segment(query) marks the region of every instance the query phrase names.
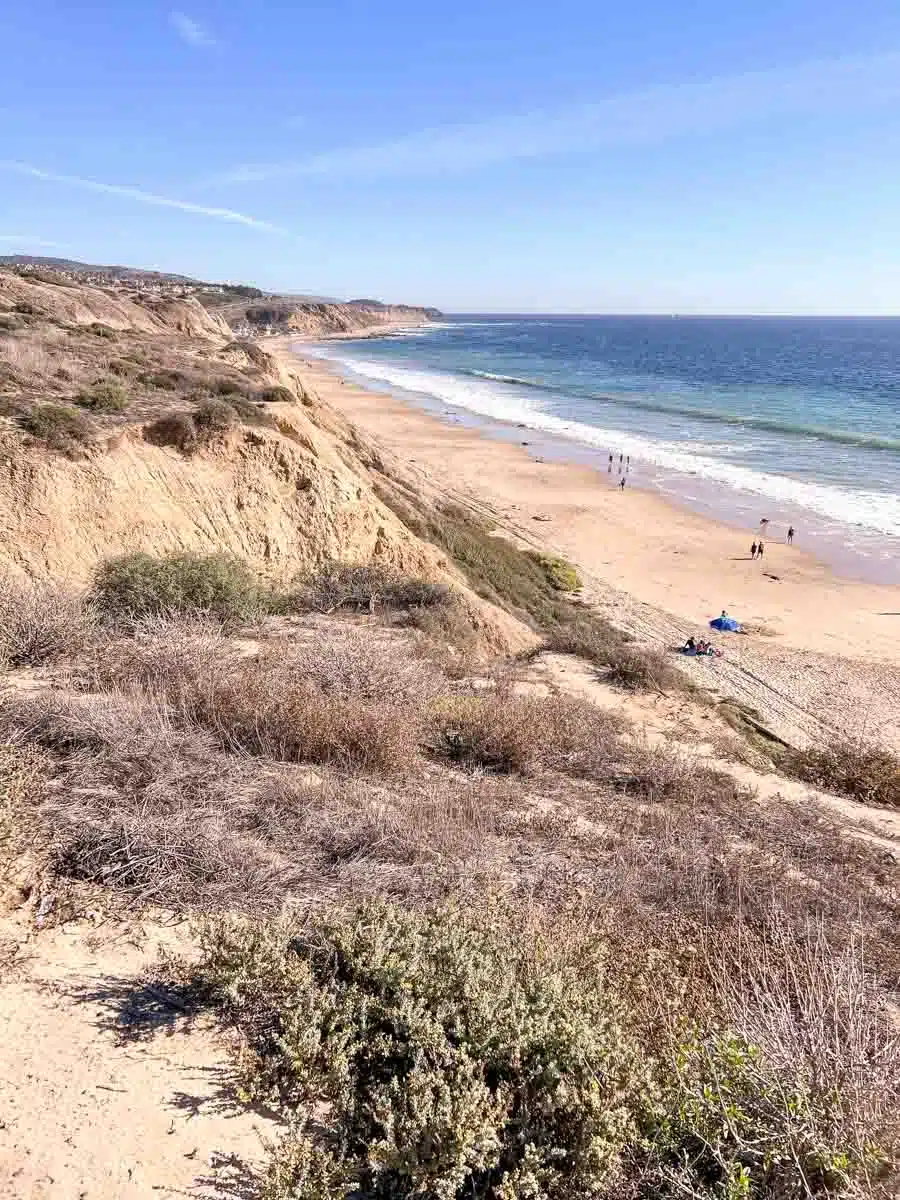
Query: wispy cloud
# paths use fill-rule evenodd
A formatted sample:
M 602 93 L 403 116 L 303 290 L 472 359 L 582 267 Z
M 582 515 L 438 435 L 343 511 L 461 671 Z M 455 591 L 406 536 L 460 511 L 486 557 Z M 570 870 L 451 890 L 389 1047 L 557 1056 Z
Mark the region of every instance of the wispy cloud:
M 191 17 L 179 11 L 172 11 L 169 16 L 170 23 L 177 34 L 185 43 L 198 48 L 207 49 L 217 46 L 216 40 L 207 28 Z
M 48 240 L 38 236 L 29 234 L 0 234 L 0 243 L 7 244 L 14 244 L 22 246 L 26 245 L 30 247 L 49 248 L 59 247 L 60 243 L 54 241 Z
M 142 204 L 177 210 L 241 225 L 271 233 L 285 234 L 286 230 L 273 224 L 227 208 L 204 205 L 163 196 L 129 186 L 107 183 L 49 171 L 21 162 L 0 160 L 0 169 L 41 180 L 129 199 Z
M 440 174 L 469 171 L 509 161 L 593 152 L 609 146 L 659 142 L 674 138 L 701 136 L 770 119 L 860 111 L 900 98 L 900 52 L 808 62 L 785 68 L 649 88 L 638 92 L 609 95 L 590 103 L 556 109 L 498 117 L 464 125 L 428 129 L 370 146 L 350 146 L 293 161 L 239 166 L 207 182 L 214 183 L 252 182 L 294 176 L 330 178 L 391 177 Z

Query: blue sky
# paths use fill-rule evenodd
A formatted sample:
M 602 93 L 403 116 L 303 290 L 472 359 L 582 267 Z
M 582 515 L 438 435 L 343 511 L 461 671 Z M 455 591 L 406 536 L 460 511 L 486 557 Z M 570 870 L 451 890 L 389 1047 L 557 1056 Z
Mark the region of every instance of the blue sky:
M 688 4 L 462 0 L 452 5 L 336 0 L 295 5 L 185 0 L 185 8 L 153 3 L 5 5 L 0 12 L 0 253 L 26 252 L 149 266 L 280 289 L 429 303 L 454 311 L 900 313 L 900 6 L 894 3 L 780 0 L 733 7 L 701 0 Z

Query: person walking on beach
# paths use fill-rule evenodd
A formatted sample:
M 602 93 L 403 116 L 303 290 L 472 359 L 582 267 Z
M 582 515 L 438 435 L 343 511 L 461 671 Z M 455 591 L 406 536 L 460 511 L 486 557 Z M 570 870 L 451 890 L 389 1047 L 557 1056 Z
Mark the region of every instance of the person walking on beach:
M 609 454 L 609 461 L 608 472 L 610 473 L 612 472 L 613 460 L 613 454 Z
M 750 548 L 750 556 L 755 563 L 756 560 L 756 541 Z
M 624 476 L 623 476 L 620 481 L 618 485 L 620 489 L 624 491 L 626 484 L 626 480 Z
M 764 554 L 764 544 L 760 539 L 757 549 L 757 556 L 760 560 Z
M 791 525 L 788 530 L 787 535 L 787 541 L 789 545 L 793 542 L 795 531 L 793 526 Z

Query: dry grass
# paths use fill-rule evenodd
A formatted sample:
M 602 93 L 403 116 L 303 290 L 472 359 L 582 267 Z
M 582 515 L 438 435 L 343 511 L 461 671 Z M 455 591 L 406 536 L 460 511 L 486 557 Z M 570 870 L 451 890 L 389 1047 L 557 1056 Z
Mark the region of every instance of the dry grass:
M 376 642 L 366 632 L 348 629 L 337 636 L 319 638 L 313 643 L 273 648 L 250 657 L 222 653 L 221 642 L 204 631 L 172 640 L 161 625 L 162 637 L 136 640 L 124 647 L 114 644 L 94 659 L 91 678 L 107 686 L 137 684 L 164 695 L 182 721 L 211 730 L 228 749 L 281 761 L 323 763 L 345 768 L 384 772 L 400 772 L 416 760 L 423 729 L 422 709 L 439 684 L 431 666 L 396 644 Z
M 461 595 L 451 593 L 446 603 L 425 607 L 410 608 L 401 615 L 401 624 L 422 634 L 428 641 L 432 653 L 443 659 L 444 669 L 457 674 L 465 669 L 481 648 L 478 619 L 474 616 L 468 603 Z
M 0 361 L 8 364 L 18 376 L 25 380 L 35 377 L 45 378 L 49 376 L 57 364 L 42 342 L 32 337 L 19 337 L 0 338 Z
M 185 907 L 277 910 L 290 898 L 332 895 L 341 889 L 432 893 L 448 861 L 466 870 L 488 849 L 485 840 L 499 829 L 513 796 L 489 780 L 411 778 L 389 788 L 355 778 L 310 779 L 288 766 L 224 751 L 215 734 L 185 724 L 167 705 L 146 694 L 113 691 L 101 696 L 57 693 L 7 695 L 0 700 L 0 739 L 14 739 L 16 745 L 0 752 L 0 826 L 6 830 L 6 816 L 36 831 L 50 865 L 62 876 L 106 885 L 138 901 Z M 18 763 L 39 764 L 50 780 L 37 787 L 19 769 Z M 4 791 L 6 759 L 17 771 Z
M 0 583 L 0 664 L 7 667 L 37 666 L 75 657 L 85 650 L 95 630 L 95 613 L 83 597 L 56 584 L 1 578 Z
M 564 697 L 517 696 L 504 687 L 496 692 L 445 697 L 437 703 L 432 720 L 432 753 L 437 757 L 466 768 L 499 773 L 529 773 L 541 768 L 582 776 L 609 774 L 610 764 L 622 752 L 618 742 L 625 723 L 615 715 L 601 710 L 585 701 Z
M 688 682 L 681 672 L 676 669 L 663 652 L 652 649 L 629 646 L 621 646 L 612 652 L 607 662 L 607 678 L 612 684 L 631 691 L 654 691 L 663 692 L 676 689 L 687 689 Z
M 190 384 L 190 377 L 178 369 L 169 368 L 143 373 L 140 377 L 141 381 L 157 389 L 179 391 Z
M 569 617 L 550 630 L 547 639 L 547 648 L 555 652 L 574 654 L 606 670 L 605 677 L 610 683 L 630 691 L 669 691 L 689 688 L 689 681 L 669 660 L 663 652 L 649 648 L 636 646 L 607 622 L 585 610 L 574 610 Z
M 900 760 L 888 750 L 877 745 L 844 741 L 821 747 L 810 747 L 803 751 L 792 751 L 783 757 L 783 766 L 799 778 L 824 790 L 836 792 L 866 804 L 900 809 Z
M 51 752 L 56 768 L 42 797 L 30 796 L 29 822 L 40 829 L 46 857 L 59 873 L 71 878 L 105 884 L 141 901 L 208 906 L 233 905 L 248 897 L 254 906 L 278 908 L 283 895 L 304 873 L 295 847 L 290 859 L 278 852 L 279 837 L 289 842 L 297 831 L 266 829 L 280 786 L 277 776 L 251 772 L 239 758 L 223 755 L 211 735 L 176 728 L 164 707 L 146 699 L 115 694 L 99 698 L 46 694 L 38 696 L 6 696 L 0 703 L 0 726 L 4 735 Z
M 761 936 L 773 921 L 797 938 L 812 924 L 823 926 L 836 955 L 864 936 L 871 968 L 888 982 L 900 972 L 896 930 L 900 915 L 895 863 L 879 847 L 843 836 L 839 826 L 812 806 L 758 804 L 730 778 L 665 750 L 650 750 L 621 740 L 616 719 L 578 701 L 513 695 L 505 688 L 474 696 L 456 688 L 388 631 L 340 626 L 293 634 L 307 641 L 266 643 L 258 653 L 225 637 L 218 621 L 160 617 L 135 623 L 133 636 L 95 641 L 81 671 L 81 687 L 108 693 L 38 701 L 7 696 L 0 734 L 40 746 L 58 762 L 61 804 L 50 823 L 71 833 L 87 822 L 95 879 L 106 854 L 114 855 L 123 888 L 130 876 L 102 830 L 113 827 L 152 864 L 149 846 L 162 838 L 164 868 L 141 868 L 127 888 L 133 894 L 165 877 L 165 895 L 180 897 L 173 829 L 189 876 L 180 902 L 256 904 L 254 891 L 239 896 L 194 861 L 220 863 L 244 838 L 265 904 L 273 903 L 268 878 L 292 879 L 293 894 L 350 896 L 374 891 L 407 896 L 435 895 L 448 888 L 502 886 L 552 909 L 576 894 L 632 937 L 665 939 L 666 955 L 706 937 Z M 291 772 L 313 762 L 326 781 L 318 788 L 291 785 Z M 86 848 L 60 868 L 78 873 Z M 141 742 L 152 733 L 152 754 Z

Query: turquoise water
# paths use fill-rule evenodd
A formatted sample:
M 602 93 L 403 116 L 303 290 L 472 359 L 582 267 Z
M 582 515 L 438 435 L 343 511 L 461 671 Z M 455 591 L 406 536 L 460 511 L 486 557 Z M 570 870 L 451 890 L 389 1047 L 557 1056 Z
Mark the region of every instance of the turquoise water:
M 900 538 L 900 319 L 596 317 L 473 317 L 452 318 L 436 327 L 374 340 L 329 344 L 322 353 L 350 367 L 359 379 L 404 392 L 461 414 L 537 431 L 581 461 L 591 458 L 604 469 L 612 452 L 617 474 L 619 453 L 632 458 L 631 481 L 679 497 L 699 508 L 743 521 L 760 514 L 802 526 L 811 539 L 835 543 L 882 562 L 896 559 Z

